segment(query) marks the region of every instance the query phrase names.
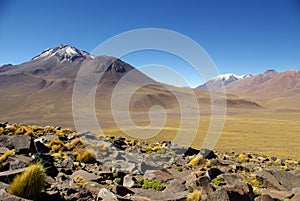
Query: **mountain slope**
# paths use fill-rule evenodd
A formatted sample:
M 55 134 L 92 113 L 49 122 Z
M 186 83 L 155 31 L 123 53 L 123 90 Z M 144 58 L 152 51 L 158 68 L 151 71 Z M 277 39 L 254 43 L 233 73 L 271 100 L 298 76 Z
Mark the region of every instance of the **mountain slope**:
M 245 97 L 250 97 L 258 99 L 264 99 L 269 100 L 271 99 L 292 96 L 300 94 L 300 71 L 292 70 L 279 73 L 273 70 L 269 70 L 264 73 L 257 75 L 247 79 L 237 81 L 226 86 L 225 89 L 227 93 L 229 93 Z

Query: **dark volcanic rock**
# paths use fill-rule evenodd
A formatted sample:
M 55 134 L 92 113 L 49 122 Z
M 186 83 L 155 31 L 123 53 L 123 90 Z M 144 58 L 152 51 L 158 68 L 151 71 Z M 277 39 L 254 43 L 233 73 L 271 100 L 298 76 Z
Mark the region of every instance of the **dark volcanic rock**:
M 53 177 L 57 176 L 58 172 L 59 172 L 57 168 L 54 164 L 54 162 L 55 162 L 53 157 L 52 156 L 40 153 L 35 153 L 37 154 L 34 154 L 33 158 L 34 158 L 33 162 L 41 162 L 44 166 L 46 168 L 46 172 L 49 176 Z
M 22 135 L 14 135 L 16 136 L 11 136 L 9 137 L 9 141 L 6 147 L 10 149 L 15 149 L 17 154 L 22 154 L 27 155 L 30 153 L 34 153 L 36 152 L 33 140 L 30 136 Z
M 253 201 L 254 199 L 254 194 L 251 186 L 244 183 L 240 183 L 240 185 L 229 187 L 225 187 L 219 190 L 218 190 L 211 194 L 207 197 L 206 201 L 221 201 L 219 200 L 226 201 Z
M 223 173 L 220 169 L 216 168 L 211 168 L 207 170 L 206 174 L 210 180 L 214 179 L 215 178 L 221 174 Z

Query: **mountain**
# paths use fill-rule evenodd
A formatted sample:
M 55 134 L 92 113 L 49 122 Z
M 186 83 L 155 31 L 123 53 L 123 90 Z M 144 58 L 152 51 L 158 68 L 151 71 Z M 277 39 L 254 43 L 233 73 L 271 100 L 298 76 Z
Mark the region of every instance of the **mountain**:
M 234 82 L 229 85 L 225 87 L 226 92 L 229 93 L 244 97 L 249 97 L 259 99 L 263 99 L 268 100 L 276 98 L 280 98 L 284 97 L 293 96 L 300 94 L 300 71 L 296 70 L 292 70 L 279 73 L 274 70 L 267 70 L 262 74 L 256 75 L 252 77 Z
M 0 106 L 1 114 L 0 121 L 14 121 L 28 123 L 49 125 L 50 124 L 74 127 L 73 123 L 72 108 L 73 101 L 72 100 L 73 88 L 77 74 L 81 68 L 86 69 L 86 84 L 91 77 L 102 77 L 96 85 L 95 106 L 100 119 L 104 122 L 113 122 L 112 115 L 107 112 L 111 107 L 111 102 L 114 89 L 117 85 L 121 92 L 118 95 L 122 105 L 128 92 L 132 89 L 137 89 L 131 99 L 129 107 L 136 111 L 147 111 L 154 105 L 160 104 L 167 109 L 178 108 L 178 103 L 175 96 L 164 85 L 153 80 L 130 65 L 115 57 L 105 56 L 94 57 L 88 53 L 68 45 L 59 45 L 58 47 L 47 49 L 29 61 L 18 65 L 7 65 L 0 67 L 0 93 L 5 95 L 0 98 Z M 82 94 L 82 100 L 93 89 L 88 89 L 87 94 Z M 186 92 L 180 92 L 182 95 Z
M 216 91 L 221 88 L 228 85 L 229 84 L 238 80 L 244 79 L 247 78 L 254 76 L 250 74 L 240 75 L 242 76 L 240 76 L 230 73 L 227 74 L 225 74 L 219 75 L 213 78 L 202 85 L 201 85 L 197 87 L 196 86 L 196 90 L 203 90 L 208 91 L 208 89 L 211 91 Z

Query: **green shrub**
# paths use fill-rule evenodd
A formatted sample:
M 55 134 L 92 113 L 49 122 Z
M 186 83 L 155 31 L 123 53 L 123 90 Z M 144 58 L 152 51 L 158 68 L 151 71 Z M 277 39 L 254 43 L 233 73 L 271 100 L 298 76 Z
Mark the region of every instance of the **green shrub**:
M 175 166 L 175 169 L 180 172 L 184 171 L 183 170 L 181 166 Z
M 22 173 L 16 176 L 13 181 L 10 185 L 8 191 L 9 194 L 18 196 L 24 198 L 28 199 L 32 199 L 36 198 L 39 193 L 43 190 L 45 181 L 45 170 L 44 166 L 40 163 L 36 163 L 31 165 Z
M 153 189 L 157 191 L 161 191 L 165 189 L 165 186 L 162 184 L 157 180 L 153 180 L 149 181 L 148 179 L 144 179 L 142 183 L 142 188 L 145 189 Z
M 223 176 L 217 176 L 217 177 L 211 180 L 211 182 L 217 186 L 221 186 L 225 185 L 225 182 Z

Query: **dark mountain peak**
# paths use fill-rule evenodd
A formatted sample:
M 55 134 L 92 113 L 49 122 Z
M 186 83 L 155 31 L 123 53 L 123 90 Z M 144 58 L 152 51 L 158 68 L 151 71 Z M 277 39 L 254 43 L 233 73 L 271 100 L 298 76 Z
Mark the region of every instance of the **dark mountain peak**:
M 101 56 L 96 57 L 91 61 L 97 66 L 96 69 L 96 73 L 114 71 L 118 73 L 124 73 L 134 68 L 125 62 L 115 57 L 103 55 Z
M 0 66 L 0 73 L 8 71 L 14 67 L 12 64 L 4 64 L 6 65 Z
M 33 61 L 38 60 L 47 59 L 53 57 L 57 58 L 59 61 L 64 62 L 70 62 L 70 63 L 78 59 L 82 59 L 93 58 L 90 54 L 84 51 L 78 49 L 72 46 L 62 44 L 54 48 L 49 48 L 43 51 L 43 52 L 32 59 Z
M 274 75 L 279 73 L 273 69 L 268 69 L 270 70 L 266 70 L 263 74 L 274 74 Z

